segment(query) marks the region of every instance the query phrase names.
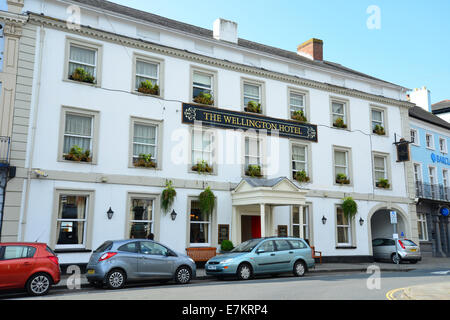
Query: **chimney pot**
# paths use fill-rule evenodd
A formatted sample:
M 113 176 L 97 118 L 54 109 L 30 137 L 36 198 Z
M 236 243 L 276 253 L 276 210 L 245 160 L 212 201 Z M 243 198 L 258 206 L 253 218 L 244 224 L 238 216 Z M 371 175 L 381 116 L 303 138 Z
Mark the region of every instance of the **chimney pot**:
M 323 61 L 323 41 L 319 39 L 313 38 L 301 44 L 297 47 L 297 53 L 302 56 L 306 57 L 312 60 L 321 61 Z

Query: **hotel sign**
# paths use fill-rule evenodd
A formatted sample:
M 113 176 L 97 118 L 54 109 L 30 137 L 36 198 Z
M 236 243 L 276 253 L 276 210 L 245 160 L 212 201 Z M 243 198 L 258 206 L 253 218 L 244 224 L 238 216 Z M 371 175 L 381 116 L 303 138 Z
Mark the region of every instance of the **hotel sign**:
M 279 119 L 263 116 L 263 115 L 239 112 L 209 107 L 183 103 L 182 110 L 182 122 L 186 124 L 193 124 L 200 121 L 202 125 L 219 128 L 248 130 L 252 129 L 258 132 L 264 130 L 270 135 L 277 132 L 280 137 L 295 138 L 316 142 L 318 141 L 317 130 L 317 126 L 312 124 L 296 122 L 297 121 Z

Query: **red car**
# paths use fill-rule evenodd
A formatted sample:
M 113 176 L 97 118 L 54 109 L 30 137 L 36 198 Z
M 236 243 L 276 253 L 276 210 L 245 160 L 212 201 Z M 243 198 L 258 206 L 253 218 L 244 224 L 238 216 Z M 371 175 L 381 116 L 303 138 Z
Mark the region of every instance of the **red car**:
M 52 284 L 57 284 L 60 280 L 60 268 L 58 259 L 55 253 L 44 243 L 0 243 L 0 290 L 9 289 L 21 289 L 25 288 L 30 295 L 38 296 L 47 294 Z

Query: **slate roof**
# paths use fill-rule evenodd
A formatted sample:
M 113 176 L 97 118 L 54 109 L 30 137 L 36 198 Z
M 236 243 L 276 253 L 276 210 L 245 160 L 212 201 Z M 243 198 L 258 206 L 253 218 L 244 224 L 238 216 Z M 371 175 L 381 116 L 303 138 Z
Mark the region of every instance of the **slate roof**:
M 123 15 L 147 22 L 195 35 L 215 40 L 213 37 L 213 31 L 208 29 L 203 28 L 160 16 L 147 12 L 128 7 L 108 1 L 102 0 L 71 0 L 74 2 L 85 5 Z M 274 47 L 238 38 L 238 46 L 248 49 L 255 50 L 259 52 L 273 55 L 291 60 L 294 62 L 299 62 L 321 67 L 334 71 L 342 72 L 372 80 L 383 82 L 383 83 L 403 88 L 402 86 L 385 81 L 343 66 L 339 64 L 327 61 L 314 61 L 299 55 L 295 52 L 281 49 Z
M 288 178 L 284 177 L 281 177 L 269 179 L 258 178 L 254 178 L 244 177 L 243 180 L 244 180 L 252 186 L 255 187 L 272 187 L 284 180 Z
M 409 116 L 419 120 L 421 120 L 438 126 L 450 130 L 450 123 L 431 113 L 425 110 L 418 106 L 416 106 L 409 109 Z
M 443 101 L 436 103 L 431 106 L 433 115 L 434 114 L 438 114 L 450 112 L 450 100 L 443 100 Z

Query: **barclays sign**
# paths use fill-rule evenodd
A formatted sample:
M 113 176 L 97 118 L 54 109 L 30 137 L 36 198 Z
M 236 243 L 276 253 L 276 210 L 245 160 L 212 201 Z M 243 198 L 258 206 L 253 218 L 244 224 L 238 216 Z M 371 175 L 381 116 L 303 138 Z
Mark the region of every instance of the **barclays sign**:
M 450 165 L 450 161 L 449 158 L 434 154 L 433 152 L 431 155 L 431 159 L 433 162 L 434 163 L 440 163 L 448 165 Z

